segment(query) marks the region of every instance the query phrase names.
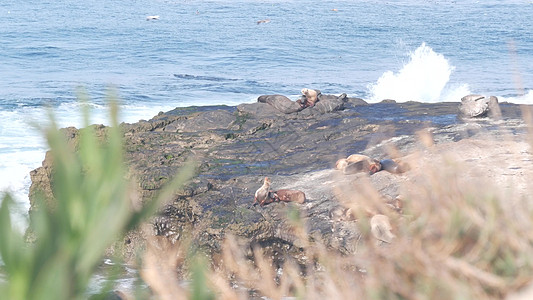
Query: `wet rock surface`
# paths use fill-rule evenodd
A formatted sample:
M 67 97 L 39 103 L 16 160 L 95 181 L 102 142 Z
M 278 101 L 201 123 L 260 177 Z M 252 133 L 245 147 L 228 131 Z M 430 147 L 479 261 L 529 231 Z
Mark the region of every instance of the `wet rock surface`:
M 287 215 L 296 212 L 303 217 L 307 233 L 311 239 L 321 240 L 327 245 L 346 253 L 356 251 L 359 234 L 356 223 L 350 220 L 333 221 L 330 212 L 352 195 L 360 193 L 355 183 L 369 184 L 386 199 L 393 199 L 401 193 L 401 185 L 416 179 L 422 168 L 410 155 L 416 150 L 427 151 L 427 146 L 418 139 L 420 131 L 432 133 L 431 142 L 437 147 L 462 149 L 469 163 L 480 163 L 482 155 L 474 156 L 475 149 L 490 149 L 490 144 L 480 144 L 479 140 L 500 140 L 502 131 L 512 137 L 523 137 L 527 129 L 521 120 L 522 110 L 518 105 L 500 103 L 502 119 L 498 121 L 486 118 L 471 123 L 458 118 L 458 103 L 444 103 L 432 104 L 412 102 L 398 103 L 391 101 L 369 105 L 362 99 L 334 97 L 330 106 L 316 106 L 289 113 L 283 112 L 266 103 L 242 104 L 236 107 L 216 106 L 178 108 L 134 124 L 122 124 L 129 176 L 137 182 L 136 192 L 142 202 L 149 201 L 189 158 L 196 159 L 199 173 L 149 224 L 150 234 L 166 237 L 175 242 L 185 235 L 193 235 L 196 244 L 209 252 L 216 253 L 220 248 L 220 243 L 226 234 L 231 234 L 270 249 L 297 257 L 299 250 L 304 244 L 291 229 Z M 337 160 L 355 153 L 362 153 L 378 160 L 402 158 L 416 165 L 405 173 L 397 174 L 381 171 L 370 176 L 366 174 L 345 175 L 334 167 Z M 303 204 L 280 202 L 250 208 L 255 192 L 261 186 L 265 175 L 272 180 L 272 190 L 286 189 L 304 191 L 306 199 Z M 51 162 L 47 156 L 42 167 L 31 172 L 32 182 L 30 197 L 41 189 L 49 197 L 54 197 L 50 188 Z M 145 234 L 132 232 L 124 242 L 124 252 L 126 256 L 142 245 Z M 497 146 L 494 155 L 499 155 L 508 145 Z M 75 139 L 77 135 L 75 129 L 69 129 L 69 137 Z M 479 150 L 490 161 L 492 152 Z M 518 169 L 509 169 L 513 174 L 524 170 L 522 166 Z M 427 154 L 426 161 L 431 163 L 431 155 Z

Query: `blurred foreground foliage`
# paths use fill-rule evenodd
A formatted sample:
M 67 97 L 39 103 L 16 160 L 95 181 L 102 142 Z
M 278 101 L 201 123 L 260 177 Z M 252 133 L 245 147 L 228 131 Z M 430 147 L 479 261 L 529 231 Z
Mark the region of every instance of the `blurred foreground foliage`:
M 123 148 L 122 133 L 117 121 L 118 107 L 115 101 L 110 99 L 110 123 L 103 141 L 97 138 L 93 127 L 89 126 L 90 115 L 88 105 L 83 105 L 84 129 L 80 130 L 79 146 L 77 150 L 68 143 L 63 133 L 59 130 L 52 113 L 50 113 L 50 124 L 43 130 L 50 148 L 51 156 L 53 160 L 53 190 L 55 199 L 55 203 L 47 203 L 42 196 L 36 199 L 37 209 L 32 212 L 29 231 L 33 235 L 34 243 L 26 242 L 24 234 L 13 226 L 10 213 L 13 201 L 9 195 L 4 196 L 0 209 L 0 253 L 6 278 L 5 282 L 0 282 L 0 298 L 13 300 L 48 299 L 86 299 L 89 294 L 87 290 L 92 276 L 102 262 L 105 250 L 128 231 L 137 227 L 147 218 L 153 215 L 161 204 L 169 199 L 175 191 L 185 183 L 192 174 L 191 164 L 184 167 L 160 194 L 157 198 L 139 207 L 132 192 L 132 184 L 126 177 L 126 171 L 123 159 Z M 104 287 L 100 294 L 104 297 L 111 287 Z

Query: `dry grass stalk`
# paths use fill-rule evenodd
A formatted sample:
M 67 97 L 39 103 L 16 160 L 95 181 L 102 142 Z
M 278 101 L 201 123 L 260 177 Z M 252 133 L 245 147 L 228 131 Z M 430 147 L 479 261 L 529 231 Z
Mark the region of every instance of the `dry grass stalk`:
M 293 234 L 303 243 L 303 264 L 288 257 L 281 267 L 275 265 L 260 248 L 253 248 L 251 258 L 248 244 L 228 235 L 224 243 L 221 256 L 208 272 L 209 285 L 219 299 L 245 299 L 263 296 L 269 299 L 283 299 L 290 296 L 299 299 L 430 299 L 499 299 L 511 291 L 528 284 L 533 278 L 533 260 L 529 257 L 533 250 L 533 206 L 526 197 L 497 190 L 497 184 L 486 178 L 465 177 L 468 166 L 455 156 L 439 152 L 430 135 L 421 134 L 424 147 L 420 153 L 410 155 L 413 161 L 434 165 L 421 165 L 409 174 L 412 178 L 402 187 L 403 215 L 391 210 L 367 177 L 362 176 L 344 190 L 335 191 L 341 204 L 355 211 L 358 227 L 361 231 L 361 242 L 353 255 L 344 255 L 307 236 L 305 221 L 289 216 Z M 378 246 L 370 233 L 369 218 L 378 213 L 389 216 L 395 237 L 392 243 Z M 151 285 L 169 287 L 168 277 L 149 274 L 161 282 L 148 281 Z M 181 288 L 166 293 L 172 293 L 175 300 L 178 294 L 189 295 Z

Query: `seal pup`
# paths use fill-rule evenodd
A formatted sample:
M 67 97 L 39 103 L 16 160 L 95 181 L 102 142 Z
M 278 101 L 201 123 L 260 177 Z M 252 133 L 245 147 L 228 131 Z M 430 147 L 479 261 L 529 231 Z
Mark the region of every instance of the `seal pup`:
M 402 213 L 403 215 L 403 201 L 401 197 L 399 196 L 398 196 L 394 198 L 390 196 L 384 196 L 386 206 L 390 208 L 391 210 L 396 212 L 401 215 Z
M 370 221 L 371 231 L 372 235 L 378 240 L 378 243 L 391 243 L 395 236 L 391 231 L 392 229 L 389 219 L 386 215 L 377 214 L 372 217 Z
M 410 168 L 408 164 L 399 162 L 399 161 L 391 159 L 385 159 L 380 161 L 381 167 L 381 169 L 389 172 L 395 174 L 403 173 L 409 170 Z
M 262 206 L 267 203 L 271 199 L 270 196 L 270 190 L 271 180 L 267 177 L 265 177 L 264 180 L 263 184 L 255 193 L 254 201 L 251 206 L 255 206 L 258 203 Z
M 351 208 L 347 208 L 340 206 L 336 206 L 329 211 L 329 215 L 332 220 L 332 221 L 336 222 L 341 221 L 356 221 L 357 219 L 354 213 Z
M 296 101 L 300 106 L 304 108 L 309 107 L 313 107 L 318 100 L 318 96 L 320 93 L 320 91 L 306 88 L 302 88 L 301 92 L 304 97 L 303 98 Z
M 381 165 L 379 161 L 375 159 L 369 157 L 365 155 L 357 154 L 353 154 L 344 159 L 339 159 L 336 163 L 336 169 L 342 170 L 344 174 L 348 175 L 349 174 L 353 174 L 363 172 L 367 172 L 371 175 L 381 170 Z
M 273 197 L 276 201 L 289 202 L 295 202 L 301 204 L 305 202 L 306 198 L 305 193 L 301 191 L 297 190 L 281 189 L 274 192 L 273 193 Z

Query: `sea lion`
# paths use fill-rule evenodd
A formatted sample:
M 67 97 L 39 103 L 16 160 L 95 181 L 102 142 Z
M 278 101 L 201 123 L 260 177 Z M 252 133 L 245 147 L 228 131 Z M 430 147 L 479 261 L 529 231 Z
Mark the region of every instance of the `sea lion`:
M 270 19 L 262 19 L 264 20 L 259 20 L 257 21 L 257 25 L 262 24 L 270 23 Z
M 389 196 L 385 196 L 385 202 L 387 206 L 388 207 L 392 210 L 400 214 L 404 213 L 403 212 L 403 202 L 400 196 L 398 196 L 394 198 Z
M 389 219 L 386 215 L 377 214 L 372 217 L 370 221 L 371 231 L 372 235 L 380 242 L 387 243 L 391 243 L 395 236 L 391 231 L 392 229 Z
M 320 95 L 320 91 L 306 88 L 302 88 L 301 92 L 303 96 L 302 99 L 296 101 L 302 108 L 311 107 L 313 107 L 318 100 L 318 95 Z
M 371 158 L 365 155 L 359 154 L 352 154 L 346 158 L 340 159 L 336 162 L 336 169 L 341 170 L 345 168 L 349 163 L 358 162 L 364 160 L 370 160 Z
M 276 201 L 289 202 L 295 202 L 301 204 L 302 204 L 306 201 L 305 193 L 301 191 L 296 190 L 282 189 L 281 189 L 274 192 L 273 193 L 273 197 Z
M 294 102 L 285 96 L 275 94 L 277 95 L 263 95 L 258 97 L 258 102 L 265 103 L 269 104 L 278 110 L 286 114 L 297 112 L 303 109 L 297 102 Z
M 346 208 L 341 206 L 337 206 L 335 207 L 329 211 L 329 215 L 331 219 L 335 222 L 342 221 L 354 221 L 357 219 L 352 209 L 350 208 Z
M 270 190 L 271 180 L 267 177 L 265 177 L 264 180 L 263 184 L 255 193 L 254 201 L 251 206 L 255 206 L 258 203 L 262 206 L 267 203 L 270 203 L 270 193 L 269 195 Z
M 314 106 L 314 110 L 319 112 L 323 114 L 336 111 L 343 110 L 348 97 L 347 97 L 346 93 L 342 93 L 342 94 L 338 96 L 334 95 L 326 95 L 321 93 L 317 95 L 318 100 Z
M 154 20 L 159 20 L 160 16 L 158 15 L 155 15 L 151 16 L 147 16 L 146 19 L 147 21 Z
M 379 161 L 375 159 L 369 157 L 365 155 L 358 154 L 354 154 L 349 156 L 345 159 L 339 159 L 336 164 L 336 169 L 342 170 L 344 174 L 353 174 L 363 172 L 367 172 L 371 175 L 381 170 L 381 165 Z
M 410 169 L 409 165 L 405 163 L 397 162 L 396 160 L 390 159 L 385 159 L 380 161 L 381 167 L 381 169 L 389 172 L 395 174 L 403 173 L 409 170 Z

